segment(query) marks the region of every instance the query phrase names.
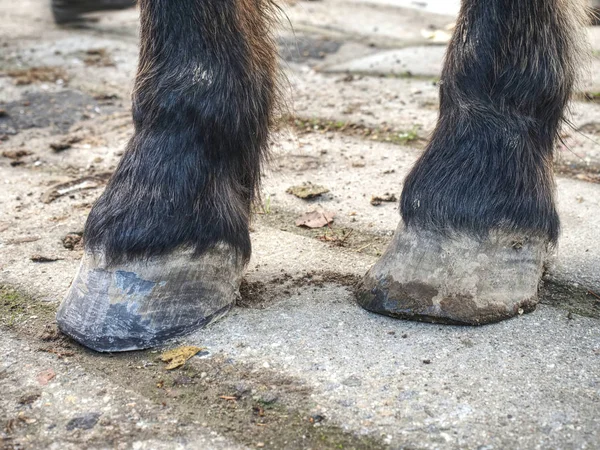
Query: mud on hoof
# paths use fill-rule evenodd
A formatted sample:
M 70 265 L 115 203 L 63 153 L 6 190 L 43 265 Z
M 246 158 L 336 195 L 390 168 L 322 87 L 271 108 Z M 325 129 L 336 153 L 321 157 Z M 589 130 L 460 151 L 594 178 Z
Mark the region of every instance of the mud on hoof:
M 392 242 L 382 257 L 366 275 L 357 288 L 358 303 L 367 310 L 399 318 L 440 323 L 478 325 L 500 321 L 524 312 L 531 312 L 536 308 L 538 286 L 548 245 L 546 240 L 533 236 L 495 232 L 486 240 L 481 241 L 465 236 L 444 236 L 431 232 L 415 232 L 400 225 Z
M 57 322 L 62 331 L 85 346 L 100 352 L 111 352 L 143 349 L 157 346 L 168 340 L 197 330 L 227 313 L 236 301 L 244 267 L 232 249 L 225 245 L 218 246 L 195 258 L 192 251 L 176 251 L 168 255 L 109 267 L 102 256 L 86 252 L 78 272 L 66 297 L 58 309 Z

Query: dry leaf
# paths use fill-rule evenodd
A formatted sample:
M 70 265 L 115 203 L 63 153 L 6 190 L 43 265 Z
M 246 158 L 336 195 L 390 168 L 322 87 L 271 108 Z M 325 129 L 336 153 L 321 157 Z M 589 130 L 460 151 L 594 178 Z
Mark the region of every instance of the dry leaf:
M 298 218 L 295 222 L 296 226 L 302 227 L 313 228 L 321 228 L 333 222 L 334 216 L 335 218 L 335 213 L 328 211 L 313 211 L 304 214 Z
M 396 202 L 398 201 L 397 197 L 394 194 L 386 193 L 382 196 L 372 196 L 370 203 L 374 206 L 378 206 L 382 204 L 384 202 Z
M 52 370 L 54 369 L 47 369 L 37 374 L 37 380 L 39 384 L 43 386 L 48 384 L 50 380 L 51 380 L 56 376 L 54 371 Z
M 172 370 L 179 367 L 183 366 L 189 359 L 204 349 L 199 347 L 193 346 L 183 346 L 165 352 L 161 354 L 161 360 L 166 363 L 170 363 L 166 366 L 166 370 Z
M 322 195 L 329 192 L 329 189 L 323 186 L 318 185 L 314 185 L 310 182 L 306 182 L 301 185 L 293 186 L 287 189 L 286 192 L 295 196 L 302 199 L 311 199 Z

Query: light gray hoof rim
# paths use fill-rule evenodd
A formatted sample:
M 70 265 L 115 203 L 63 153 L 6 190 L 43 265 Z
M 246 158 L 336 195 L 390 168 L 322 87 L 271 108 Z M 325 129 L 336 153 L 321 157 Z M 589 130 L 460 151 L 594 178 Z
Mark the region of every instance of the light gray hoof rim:
M 190 252 L 182 252 L 141 262 L 134 262 L 116 267 L 107 266 L 102 257 L 87 252 L 83 259 L 79 270 L 66 297 L 61 304 L 57 313 L 57 323 L 62 332 L 89 348 L 101 352 L 115 352 L 146 349 L 162 345 L 174 338 L 180 337 L 198 330 L 227 313 L 232 307 L 238 297 L 243 265 L 238 263 L 232 251 L 223 246 L 194 258 Z
M 481 240 L 466 236 L 442 236 L 437 233 L 407 230 L 402 225 L 396 232 L 394 239 L 382 257 L 365 276 L 356 289 L 357 302 L 366 310 L 397 318 L 427 322 L 462 325 L 480 325 L 497 322 L 535 310 L 538 302 L 537 293 L 548 245 L 544 239 L 519 234 L 495 232 L 490 234 L 489 239 Z

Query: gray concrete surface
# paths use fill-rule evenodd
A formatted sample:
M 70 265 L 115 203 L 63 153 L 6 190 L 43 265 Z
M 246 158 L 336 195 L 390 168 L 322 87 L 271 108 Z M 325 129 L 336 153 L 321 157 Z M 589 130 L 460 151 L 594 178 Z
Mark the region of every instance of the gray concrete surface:
M 41 352 L 39 347 L 30 341 L 3 335 L 0 341 L 1 360 L 0 365 L 0 417 L 2 421 L 0 432 L 0 444 L 2 449 L 27 448 L 60 450 L 97 449 L 124 449 L 147 450 L 196 448 L 209 449 L 244 449 L 214 432 L 201 423 L 181 424 L 172 411 L 141 396 L 125 386 L 118 386 L 102 377 L 95 376 L 72 360 L 70 356 L 60 357 L 46 351 Z
M 285 10 L 294 28 L 283 26 L 279 34 L 291 127 L 282 126 L 273 140 L 274 159 L 264 178 L 263 205 L 257 208 L 252 235 L 254 250 L 240 304 L 227 318 L 181 342 L 206 348 L 182 369 L 167 373 L 155 352 L 100 357 L 52 333 L 53 313 L 69 286 L 81 256 L 81 247 L 66 248 L 62 241 L 69 233 L 81 231 L 88 211 L 104 186 L 103 174 L 113 171 L 131 130 L 128 101 L 137 58 L 137 11 L 98 15 L 99 21 L 81 30 L 56 29 L 43 0 L 0 1 L 0 107 L 9 115 L 0 119 L 0 152 L 28 151 L 18 158 L 0 157 L 0 391 L 0 448 L 263 448 L 599 449 L 600 385 L 600 256 L 599 231 L 600 106 L 594 101 L 599 71 L 589 71 L 572 106 L 572 127 L 563 131 L 564 144 L 558 148 L 557 193 L 564 232 L 548 266 L 539 309 L 531 314 L 484 328 L 447 327 L 392 320 L 367 313 L 354 304 L 350 286 L 372 265 L 390 239 L 399 219 L 396 201 L 373 207 L 370 197 L 401 193 L 403 178 L 423 148 L 437 117 L 437 86 L 434 66 L 414 77 L 426 55 L 435 55 L 438 66 L 445 50 L 422 31 L 443 30 L 452 20 L 453 2 L 410 2 L 402 0 L 330 0 L 290 3 Z M 293 224 L 298 215 L 313 209 L 326 209 L 337 214 L 331 229 L 303 230 Z M 397 72 L 394 63 L 371 72 L 356 68 L 366 60 L 379 60 L 392 53 L 417 55 Z M 331 192 L 307 202 L 285 193 L 288 187 L 306 182 L 322 184 Z M 49 78 L 20 86 L 10 71 L 47 67 Z M 55 185 L 83 178 L 71 192 L 46 203 Z M 599 29 L 590 29 L 593 68 L 600 48 Z M 72 140 L 71 147 L 56 153 L 49 145 Z M 58 260 L 45 263 L 31 261 L 36 254 Z M 55 376 L 45 384 L 42 375 L 51 369 Z

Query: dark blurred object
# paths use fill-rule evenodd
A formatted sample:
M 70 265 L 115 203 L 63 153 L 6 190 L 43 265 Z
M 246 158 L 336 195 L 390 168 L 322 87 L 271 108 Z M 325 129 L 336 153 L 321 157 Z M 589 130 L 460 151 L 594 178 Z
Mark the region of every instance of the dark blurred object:
M 591 20 L 591 24 L 596 26 L 600 25 L 600 0 L 591 0 L 590 3 L 591 8 L 590 11 Z
M 68 23 L 79 22 L 83 20 L 82 15 L 88 13 L 102 11 L 124 9 L 135 6 L 136 0 L 52 0 L 52 10 L 55 22 L 58 24 L 64 24 Z

